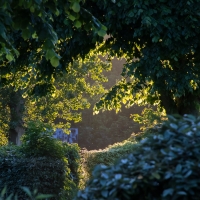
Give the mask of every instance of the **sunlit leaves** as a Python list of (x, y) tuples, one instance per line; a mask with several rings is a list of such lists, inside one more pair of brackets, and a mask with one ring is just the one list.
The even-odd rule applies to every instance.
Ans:
[[(115, 5), (119, 3), (121, 7), (113, 6), (113, 1), (105, 1), (106, 6), (102, 5), (100, 1), (93, 1), (100, 11), (97, 18), (102, 20), (107, 28), (110, 35), (105, 44), (101, 49), (108, 52), (109, 56), (126, 57), (127, 63), (124, 67), (123, 74), (124, 78), (134, 78), (140, 80), (135, 89), (137, 95), (141, 97), (140, 103), (148, 102), (152, 104), (159, 103), (163, 106), (163, 99), (161, 94), (163, 90), (168, 97), (172, 108), (174, 105), (174, 110), (169, 112), (191, 112), (187, 110), (197, 109), (199, 90), (198, 86), (199, 84), (199, 62), (198, 53), (200, 44), (199, 39), (200, 31), (196, 31), (195, 27), (199, 27), (198, 20), (198, 14), (199, 6), (198, 1), (185, 1), (184, 3), (179, 1), (151, 1), (121, 1), (116, 1)], [(124, 103), (128, 102), (125, 98), (126, 94), (124, 93), (124, 98), (118, 98), (118, 90), (111, 90), (108, 94), (110, 101), (109, 106), (112, 107), (115, 101), (120, 101)], [(102, 99), (102, 109), (104, 109), (108, 99)], [(190, 14), (192, 9), (197, 15)], [(191, 97), (195, 103), (193, 103), (188, 99)], [(181, 97), (182, 104), (177, 103)], [(144, 93), (145, 87), (149, 94)], [(176, 10), (176, 15), (171, 11)], [(149, 88), (149, 82), (153, 83)], [(155, 98), (149, 98), (152, 94)], [(183, 5), (189, 5), (187, 8)], [(136, 85), (133, 82), (133, 87)], [(130, 5), (134, 5), (132, 8)], [(191, 79), (193, 82), (191, 85)]]
[[(85, 2), (80, 0), (59, 1), (42, 1), (38, 0), (34, 1), (26, 1), (22, 0), (18, 2), (2, 2), (2, 21), (0, 24), (0, 31), (2, 38), (0, 42), (1, 46), (7, 51), (1, 51), (1, 55), (0, 59), (3, 61), (15, 61), (17, 56), (22, 53), (31, 51), (35, 48), (42, 49), (39, 55), (33, 55), (33, 50), (32, 55), (38, 58), (37, 64), (39, 63), (41, 58), (47, 57), (46, 58), (53, 67), (57, 67), (60, 63), (60, 59), (63, 58), (62, 63), (69, 63), (80, 53), (76, 50), (71, 50), (67, 57), (59, 54), (57, 49), (59, 45), (63, 47), (58, 49), (65, 55), (64, 49), (67, 45), (71, 46), (66, 42), (72, 42), (68, 40), (72, 36), (72, 32), (76, 31), (76, 29), (81, 29), (77, 31), (81, 34), (86, 31), (89, 31), (88, 38), (92, 31), (102, 37), (106, 34), (105, 28), (98, 19), (84, 7)], [(85, 48), (81, 41), (81, 35), (73, 34), (74, 43), (78, 42), (82, 44), (84, 50), (80, 50), (82, 55), (86, 54), (89, 50), (89, 45)], [(44, 70), (37, 66), (37, 72), (44, 76), (44, 71)], [(51, 76), (52, 70), (46, 70), (45, 75)], [(96, 37), (91, 39), (94, 45), (99, 38), (95, 36)], [(29, 42), (29, 46), (25, 47), (22, 43), (26, 41)], [(96, 30), (95, 26), (97, 23), (100, 29)], [(63, 23), (63, 17), (67, 23)], [(28, 65), (34, 59), (30, 59)], [(20, 50), (18, 55), (15, 51)], [(72, 23), (67, 22), (68, 18)], [(68, 41), (64, 41), (63, 39), (67, 39)], [(61, 45), (62, 43), (66, 44)], [(31, 64), (35, 64), (35, 62)]]

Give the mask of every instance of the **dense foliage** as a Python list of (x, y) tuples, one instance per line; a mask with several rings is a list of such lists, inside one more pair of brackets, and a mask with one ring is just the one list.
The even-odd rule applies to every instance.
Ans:
[(1, 191), (6, 184), (8, 193), (17, 194), (19, 199), (26, 199), (25, 193), (21, 190), (20, 186), (27, 186), (31, 191), (38, 190), (38, 193), (47, 194), (52, 194), (55, 196), (51, 199), (61, 199), (63, 198), (71, 200), (76, 192), (78, 186), (80, 173), (79, 168), (80, 162), (79, 149), (78, 145), (74, 144), (63, 144), (52, 137), (52, 134), (48, 126), (40, 122), (31, 122), (27, 128), (26, 133), (23, 138), (22, 146), (19, 147), (9, 146), (2, 147), (0, 150), (0, 189)]
[[(53, 91), (53, 86), (54, 80), (57, 76), (68, 72), (68, 65), (72, 63), (76, 58), (85, 56), (89, 51), (95, 47), (97, 40), (102, 41), (103, 37), (106, 33), (106, 27), (101, 24), (94, 16), (83, 7), (83, 1), (79, 0), (75, 0), (65, 1), (61, 0), (45, 1), (38, 0), (32, 1), (23, 0), (17, 1), (8, 0), (10, 1), (2, 1), (0, 7), (2, 19), (0, 23), (1, 38), (0, 41), (1, 46), (0, 63), (1, 77), (0, 86), (9, 85), (14, 85), (18, 88), (25, 88), (29, 86), (31, 78), (30, 79), (29, 73), (33, 71), (36, 82), (32, 89), (32, 93), (42, 95)], [(17, 82), (11, 77), (19, 72), (23, 74), (21, 78), (24, 83)]]
[[(107, 33), (110, 37), (106, 40), (105, 44), (100, 47), (101, 51), (108, 52), (110, 56), (124, 56), (127, 61), (122, 72), (123, 79), (111, 89), (109, 93), (103, 97), (101, 102), (97, 105), (97, 109), (120, 109), (121, 102), (129, 106), (137, 103), (143, 105), (147, 103), (158, 104), (166, 110), (167, 114), (174, 113), (184, 114), (192, 113), (197, 114), (199, 101), (199, 76), (200, 72), (199, 68), (200, 62), (199, 58), (200, 48), (200, 27), (199, 20), (200, 0), (185, 0), (181, 1), (177, 0), (127, 0), (109, 1), (93, 0), (93, 4), (90, 8), (91, 12), (95, 11), (97, 17), (108, 28)], [(91, 1), (85, 1), (89, 8)]]
[[(104, 77), (103, 72), (109, 70), (111, 67), (110, 63), (104, 62), (99, 59), (97, 55), (94, 55), (88, 58), (76, 60), (73, 64), (68, 66), (68, 73), (65, 74), (56, 79), (53, 85), (54, 92), (51, 93), (46, 90), (47, 94), (40, 98), (36, 98), (31, 95), (30, 94), (36, 83), (35, 77), (35, 73), (32, 71), (27, 74), (18, 72), (8, 78), (16, 83), (12, 86), (8, 85), (0, 88), (0, 123), (4, 133), (10, 136), (9, 138), (11, 142), (19, 144), (19, 137), (17, 143), (15, 138), (23, 133), (28, 121), (33, 120), (39, 120), (42, 122), (47, 122), (57, 128), (68, 129), (72, 120), (76, 122), (81, 120), (81, 114), (80, 110), (88, 108), (90, 105), (88, 98), (95, 95), (104, 93), (104, 88), (102, 83), (108, 80)], [(22, 79), (27, 76), (29, 77), (29, 85), (23, 90), (18, 88), (19, 85), (24, 83)]]
[[(30, 189), (26, 187), (21, 187), (22, 191), (24, 191), (25, 194), (26, 192), (27, 197), (31, 199), (31, 200), (46, 199), (47, 199), (53, 196), (54, 195), (48, 194), (44, 194), (38, 193), (37, 189), (33, 190), (35, 191), (30, 191)], [(15, 199), (13, 200), (18, 200), (18, 199), (17, 195), (11, 194), (7, 197), (6, 198), (7, 194), (7, 189), (8, 188), (4, 187), (0, 194), (0, 199), (3, 200), (10, 200)]]
[(113, 164), (120, 158), (125, 156), (134, 151), (137, 146), (135, 141), (136, 140), (132, 138), (131, 140), (126, 140), (122, 142), (113, 144), (102, 150), (93, 150), (89, 151), (85, 150), (81, 151), (82, 159), (82, 164), (81, 169), (83, 174), (82, 178), (82, 183), (83, 181), (85, 182), (81, 184), (85, 184), (88, 179), (92, 177), (92, 172), (96, 165), (102, 164), (108, 166), (112, 165)]
[[(198, 89), (199, 81), (199, 29), (199, 0), (183, 0), (185, 1), (172, 0), (168, 1), (164, 0), (144, 0), (140, 1), (136, 0), (102, 1), (98, 0), (88, 1), (75, 0), (65, 1), (61, 0), (57, 1), (43, 1), (39, 0), (31, 1), (19, 0), (21, 1), (3, 0), (0, 5), (2, 20), (0, 24), (1, 38), (1, 86), (14, 83), (9, 77), (19, 71), (27, 74), (31, 71), (35, 72), (36, 83), (32, 88), (32, 92), (36, 94), (49, 92), (53, 90), (52, 84), (58, 75), (68, 71), (68, 65), (80, 56), (83, 57), (92, 49), (96, 47), (98, 43), (103, 41), (102, 37), (107, 33), (109, 36), (104, 44), (100, 45), (98, 51), (108, 53), (109, 57), (115, 56), (126, 58), (126, 64), (123, 70), (123, 79), (116, 84), (108, 94), (103, 97), (101, 102), (97, 105), (97, 109), (110, 109), (114, 108), (119, 110), (121, 102), (129, 106), (135, 103), (142, 104), (150, 103), (157, 104), (165, 108), (167, 113), (192, 113), (197, 114), (198, 110), (199, 88)], [(26, 88), (30, 81), (29, 76), (24, 76), (23, 84), (19, 84), (16, 86)]]
[(200, 140), (200, 118), (196, 118), (188, 115), (183, 117), (177, 116), (169, 116), (169, 120), (163, 124), (162, 128), (158, 130), (158, 134), (154, 134), (143, 140), (139, 143), (137, 149), (128, 156), (121, 159), (115, 165), (108, 167), (101, 165), (97, 166), (93, 172), (93, 177), (89, 182), (86, 188), (78, 193), (77, 199), (141, 199), (170, 200), (183, 199), (187, 200), (200, 198), (199, 185), (200, 187), (199, 176), (199, 156), (200, 148), (199, 144)]

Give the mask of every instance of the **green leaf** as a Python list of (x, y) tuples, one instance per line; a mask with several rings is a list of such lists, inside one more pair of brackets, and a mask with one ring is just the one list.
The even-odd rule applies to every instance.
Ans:
[(101, 195), (106, 198), (108, 197), (108, 191), (107, 190), (103, 191), (105, 190), (101, 191)]
[(178, 192), (177, 193), (177, 194), (182, 195), (186, 195), (188, 194), (184, 191), (180, 191)]
[(1, 197), (3, 197), (5, 195), (6, 191), (6, 187), (5, 186), (1, 192)]
[(53, 44), (52, 40), (48, 39), (46, 40), (45, 41), (43, 47), (44, 50), (48, 50), (54, 48), (54, 44)]
[(31, 37), (31, 33), (29, 29), (24, 29), (22, 32), (22, 36), (24, 40), (26, 40), (30, 38)]
[(77, 28), (80, 28), (82, 24), (81, 23), (81, 22), (77, 20), (74, 22), (74, 26)]
[(73, 16), (74, 15), (69, 14), (68, 17), (68, 18), (73, 21), (77, 18)]
[(107, 31), (107, 27), (103, 25), (102, 24), (101, 29)]
[(55, 56), (56, 57), (52, 57), (50, 60), (51, 63), (53, 67), (57, 67), (59, 64), (59, 58)]
[(13, 58), (12, 54), (6, 54), (6, 59), (10, 62), (14, 60), (14, 56)]
[(30, 10), (33, 14), (35, 12), (35, 8), (36, 7), (32, 6), (31, 5)]
[(152, 173), (152, 176), (157, 179), (159, 180), (161, 178), (159, 174), (157, 172), (153, 172), (155, 173)]
[(177, 172), (175, 173), (179, 173), (182, 169), (182, 165), (178, 164), (176, 167), (175, 171)]
[(102, 29), (97, 32), (99, 36), (104, 37), (106, 35), (106, 31)]
[(72, 6), (72, 10), (77, 13), (80, 11), (80, 4), (78, 2), (74, 2)]
[(53, 195), (47, 194), (40, 194), (36, 196), (36, 199), (45, 199), (53, 197)]
[(21, 187), (24, 192), (31, 198), (32, 198), (32, 195), (29, 189), (30, 188), (25, 187)]
[(53, 49), (49, 49), (48, 51), (47, 49), (46, 55), (46, 59), (49, 60), (53, 57), (55, 57), (57, 55)]
[(162, 194), (163, 197), (165, 197), (169, 195), (172, 195), (174, 191), (174, 189), (172, 188), (168, 188), (170, 189), (165, 189)]

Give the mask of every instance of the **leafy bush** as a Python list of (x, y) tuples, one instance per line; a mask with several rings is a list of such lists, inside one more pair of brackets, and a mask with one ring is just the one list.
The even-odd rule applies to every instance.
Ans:
[(9, 194), (13, 193), (18, 195), (19, 199), (26, 199), (25, 195), (22, 191), (20, 187), (22, 186), (26, 186), (33, 190), (37, 188), (40, 193), (46, 194), (50, 193), (56, 195), (56, 199), (58, 199), (59, 194), (62, 192), (61, 189), (64, 188), (64, 182), (67, 177), (69, 180), (69, 169), (66, 162), (60, 159), (55, 158), (39, 157), (38, 158), (34, 157), (27, 158), (22, 156), (13, 156), (11, 152), (6, 156), (0, 156), (0, 189), (6, 185), (8, 190)]
[(141, 141), (137, 149), (131, 154), (119, 160), (117, 164), (107, 167), (103, 165), (98, 165), (93, 172), (93, 177), (89, 182), (86, 188), (78, 193), (77, 198), (87, 200), (102, 199), (117, 200), (121, 199), (126, 200), (132, 199), (145, 200), (192, 200), (190, 199), (196, 200), (200, 199), (200, 178), (199, 180), (200, 172), (200, 119), (189, 115), (183, 117), (177, 116), (169, 116), (169, 120), (163, 124), (163, 125), (156, 135), (151, 135), (147, 138)]
[(94, 167), (99, 164), (103, 164), (107, 166), (109, 166), (113, 164), (120, 158), (134, 151), (136, 147), (136, 142), (132, 141), (128, 141), (126, 140), (120, 143), (116, 143), (113, 145), (111, 145), (106, 148), (102, 150), (97, 150), (87, 151), (87, 150), (82, 152), (82, 182), (80, 187), (82, 188), (83, 186), (90, 177), (91, 177)]
[(5, 146), (0, 148), (0, 190), (6, 185), (9, 193), (18, 194), (19, 199), (26, 199), (26, 196), (20, 188), (22, 186), (27, 186), (32, 191), (38, 188), (38, 192), (44, 194), (51, 194), (55, 195), (53, 199), (65, 199), (72, 200), (77, 190), (79, 179), (79, 161), (80, 163), (79, 148), (77, 144), (69, 144), (58, 141), (52, 137), (51, 128), (40, 122), (30, 122), (22, 139), (22, 146), (19, 147), (15, 146)]
[(29, 122), (25, 131), (25, 133), (22, 137), (22, 150), (25, 154), (27, 157), (32, 156), (36, 157), (41, 156), (49, 157), (62, 158), (64, 157), (64, 153), (63, 149), (62, 142), (57, 140), (53, 138), (53, 134), (54, 132), (51, 126), (42, 122), (38, 121), (33, 121)]

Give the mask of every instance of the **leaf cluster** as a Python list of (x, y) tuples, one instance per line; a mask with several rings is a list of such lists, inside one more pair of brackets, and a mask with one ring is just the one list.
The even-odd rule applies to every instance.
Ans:
[(135, 141), (134, 140), (130, 141), (126, 140), (125, 141), (111, 145), (110, 145), (106, 148), (102, 150), (92, 150), (88, 151), (86, 150), (81, 152), (82, 160), (82, 165), (81, 169), (83, 173), (82, 180), (80, 181), (84, 182), (83, 185), (85, 185), (87, 180), (92, 177), (92, 172), (94, 169), (96, 165), (102, 164), (108, 166), (110, 166), (114, 164), (119, 159), (124, 156), (129, 154), (134, 151), (137, 147), (137, 145)]

